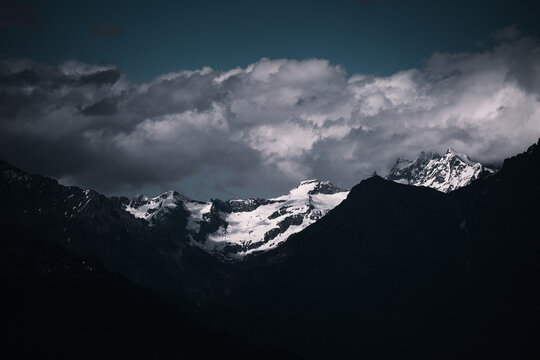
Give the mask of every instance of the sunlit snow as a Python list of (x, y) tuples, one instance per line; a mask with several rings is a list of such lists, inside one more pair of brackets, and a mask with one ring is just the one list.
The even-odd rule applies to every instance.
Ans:
[(306, 180), (287, 194), (276, 198), (268, 199), (234, 199), (226, 202), (237, 210), (229, 212), (217, 211), (217, 216), (227, 224), (219, 227), (215, 232), (207, 234), (201, 234), (201, 224), (210, 222), (213, 203), (192, 200), (173, 191), (169, 191), (159, 196), (150, 198), (140, 195), (132, 200), (125, 209), (137, 217), (146, 219), (151, 225), (177, 206), (183, 206), (189, 214), (186, 230), (191, 238), (192, 245), (198, 246), (210, 253), (217, 254), (226, 259), (238, 259), (257, 251), (265, 251), (274, 247), (286, 240), (289, 236), (302, 230), (322, 217), (346, 198), (348, 191), (337, 188), (328, 182), (321, 182), (317, 180)]

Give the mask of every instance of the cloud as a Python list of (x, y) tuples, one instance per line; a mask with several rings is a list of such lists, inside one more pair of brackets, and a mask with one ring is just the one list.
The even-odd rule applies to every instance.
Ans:
[(85, 107), (81, 109), (81, 113), (88, 116), (103, 116), (112, 115), (116, 113), (117, 109), (117, 100), (114, 98), (105, 98)]
[(509, 26), (502, 29), (498, 31), (493, 34), (493, 38), (498, 41), (514, 40), (520, 37), (521, 33), (515, 24), (513, 24)]
[(111, 23), (109, 23), (105, 22), (105, 23), (93, 25), (90, 29), (90, 33), (95, 36), (103, 38), (112, 38), (120, 36), (124, 34), (124, 30), (118, 26)]
[(398, 157), (412, 157), (424, 150), (441, 152), (451, 146), (480, 161), (495, 162), (521, 151), (540, 137), (540, 44), (533, 38), (508, 38), (490, 50), (474, 53), (434, 53), (422, 68), (404, 70), (385, 77), (346, 73), (345, 69), (322, 59), (293, 60), (285, 59), (263, 59), (244, 68), (216, 71), (209, 68), (165, 74), (148, 83), (130, 83), (115, 66), (97, 66), (74, 61), (55, 66), (19, 59), (4, 59), (0, 63), (0, 156), (24, 168), (54, 176), (68, 182), (110, 193), (131, 192), (150, 188), (184, 188), (189, 196), (206, 186), (206, 197), (217, 191), (232, 195), (245, 194), (242, 189), (255, 191), (252, 195), (284, 192), (301, 179), (316, 177), (331, 180), (342, 186), (352, 186), (375, 171), (383, 175)]

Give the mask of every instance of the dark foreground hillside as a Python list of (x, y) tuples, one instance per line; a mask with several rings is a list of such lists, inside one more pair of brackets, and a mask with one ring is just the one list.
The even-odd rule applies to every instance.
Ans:
[(55, 180), (37, 175), (31, 175), (0, 161), (0, 196), (2, 203), (0, 210), (0, 286), (1, 296), (0, 317), (3, 334), (0, 338), (0, 357), (4, 359), (48, 358), (55, 359), (159, 359), (168, 358), (191, 359), (228, 358), (298, 358), (285, 352), (265, 347), (256, 347), (225, 333), (208, 330), (189, 314), (192, 305), (202, 301), (218, 287), (222, 286), (219, 262), (200, 250), (186, 245), (181, 233), (168, 233), (152, 228), (121, 209), (118, 199), (110, 199), (91, 191), (59, 185)]
[(384, 358), (537, 358), (540, 320), (537, 309), (540, 299), (538, 286), (540, 255), (538, 224), (540, 217), (540, 145), (534, 145), (527, 152), (505, 161), (503, 170), (447, 195), (431, 189), (406, 186), (374, 177), (363, 181), (353, 189), (346, 200), (321, 220), (290, 239), (276, 250), (252, 258), (239, 278), (233, 292), (216, 303), (213, 317), (222, 316), (222, 325), (252, 340), (282, 344), (311, 358), (349, 357)]
[(122, 277), (111, 273), (98, 264), (67, 252), (63, 249), (46, 243), (33, 241), (4, 246), (0, 260), (2, 299), (1, 313), (3, 334), (0, 341), (0, 355), (4, 359), (207, 359), (299, 358), (287, 353), (266, 347), (255, 347), (224, 333), (208, 330), (183, 312), (179, 306), (164, 300), (152, 292)]
[(256, 255), (237, 265), (224, 264), (186, 243), (182, 230), (151, 227), (122, 210), (119, 199), (110, 199), (93, 192), (59, 185), (55, 180), (27, 174), (1, 162), (0, 197), (1, 258), (2, 325), (6, 330), (1, 349), (22, 354), (72, 358), (287, 358), (292, 353), (314, 359), (343, 358), (452, 358), (539, 358), (539, 305), (540, 249), (537, 224), (540, 217), (540, 145), (534, 145), (526, 152), (505, 161), (502, 170), (446, 195), (432, 189), (402, 185), (374, 176), (353, 187), (347, 199), (323, 218), (272, 251)]

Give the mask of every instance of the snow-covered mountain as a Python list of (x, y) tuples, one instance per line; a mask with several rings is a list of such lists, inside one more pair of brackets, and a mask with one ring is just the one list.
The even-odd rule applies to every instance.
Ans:
[[(276, 198), (266, 199), (255, 198), (243, 199), (200, 201), (191, 199), (171, 190), (153, 198), (142, 195), (135, 197), (125, 205), (125, 209), (137, 217), (145, 219), (152, 226), (167, 227), (175, 231), (185, 231), (190, 243), (224, 260), (237, 260), (255, 252), (266, 251), (285, 241), (289, 236), (302, 230), (325, 215), (347, 197), (349, 191), (338, 188), (328, 181), (308, 180), (302, 182), (287, 194)], [(467, 156), (450, 149), (443, 155), (423, 151), (415, 161), (398, 159), (386, 179), (410, 185), (431, 187), (443, 192), (448, 192), (468, 184), (482, 175), (494, 171), (472, 161)]]
[(470, 160), (467, 155), (461, 154), (450, 148), (446, 152), (443, 157), (437, 153), (427, 152), (421, 152), (416, 160), (410, 160), (398, 159), (386, 179), (405, 184), (430, 187), (443, 192), (449, 192), (469, 184), (480, 177), (488, 173), (492, 173), (495, 170), (485, 167), (479, 163)]
[(272, 249), (291, 235), (302, 230), (322, 217), (346, 198), (348, 191), (338, 188), (328, 181), (306, 180), (287, 194), (276, 198), (268, 199), (234, 199), (226, 201), (214, 200), (207, 202), (190, 199), (174, 191), (169, 191), (152, 199), (141, 195), (134, 198), (124, 208), (137, 217), (146, 219), (151, 225), (184, 224), (191, 243), (221, 258), (230, 260), (239, 259), (251, 253)]

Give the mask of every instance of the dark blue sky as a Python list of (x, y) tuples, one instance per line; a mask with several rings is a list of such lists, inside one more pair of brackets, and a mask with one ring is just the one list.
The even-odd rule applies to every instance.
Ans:
[[(2, 1), (4, 15), (0, 17), (2, 27), (0, 31), (1, 55), (23, 57), (54, 64), (74, 58), (93, 63), (111, 63), (117, 65), (134, 81), (148, 80), (165, 72), (209, 66), (215, 69), (224, 70), (253, 63), (261, 58), (323, 58), (344, 66), (348, 73), (391, 74), (398, 70), (419, 66), (433, 51), (475, 51), (491, 45), (492, 33), (513, 24), (526, 34), (538, 36), (537, 16), (540, 12), (539, 1), (472, 1), (366, 0), (228, 1), (201, 0), (196, 1)], [(6, 6), (12, 14), (6, 15)]]

